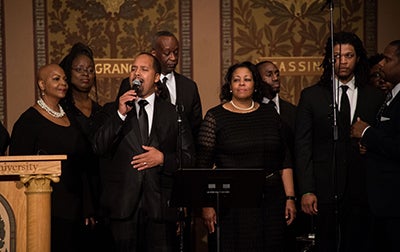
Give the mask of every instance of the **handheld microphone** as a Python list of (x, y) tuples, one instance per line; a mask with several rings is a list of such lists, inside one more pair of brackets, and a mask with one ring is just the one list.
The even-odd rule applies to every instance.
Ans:
[[(139, 93), (139, 91), (142, 84), (140, 80), (136, 78), (132, 81), (132, 82), (130, 86), (131, 86), (131, 90), (134, 90), (138, 95)], [(128, 101), (127, 100), (126, 105), (133, 107), (134, 105), (134, 100), (130, 100), (132, 101)]]
[(134, 89), (136, 93), (138, 93), (140, 88), (142, 84), (140, 80), (136, 78), (136, 79), (133, 80), (131, 84), (131, 88), (133, 91)]

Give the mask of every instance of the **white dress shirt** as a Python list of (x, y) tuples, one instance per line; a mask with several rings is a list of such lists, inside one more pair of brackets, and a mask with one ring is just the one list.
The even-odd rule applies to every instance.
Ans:
[(339, 88), (343, 85), (347, 85), (348, 87), (347, 94), (350, 104), (351, 121), (352, 123), (355, 112), (357, 103), (358, 91), (357, 87), (355, 85), (355, 77), (353, 77), (347, 84), (343, 84), (343, 83), (339, 81), (338, 90), (337, 102), (339, 111), (340, 111), (341, 98), (342, 92), (342, 88)]
[[(275, 104), (275, 109), (276, 109), (278, 114), (280, 114), (280, 110), (279, 97), (277, 93), (276, 96), (272, 99), (271, 99)], [(270, 101), (271, 100), (266, 97), (263, 97), (262, 103), (268, 104)]]
[(177, 104), (176, 103), (176, 83), (174, 75), (174, 73), (172, 72), (165, 75), (161, 74), (161, 79), (160, 77), (161, 82), (164, 78), (165, 77), (167, 77), (168, 81), (167, 79), (166, 85), (169, 91), (170, 96), (170, 100), (173, 105)]
[[(148, 116), (148, 123), (149, 127), (148, 128), (149, 132), (148, 132), (150, 136), (152, 126), (154, 110), (155, 94), (154, 92), (153, 94), (152, 94), (146, 98), (145, 99), (148, 103), (145, 107), (146, 112)], [(142, 100), (140, 97), (139, 99), (135, 101), (135, 106), (137, 114), (138, 115), (139, 115), (140, 105), (139, 107), (138, 101)], [(125, 121), (127, 115), (122, 115), (118, 109), (118, 114), (121, 119), (121, 120)]]

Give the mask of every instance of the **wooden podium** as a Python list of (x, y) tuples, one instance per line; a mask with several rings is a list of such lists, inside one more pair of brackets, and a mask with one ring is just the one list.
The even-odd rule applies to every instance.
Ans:
[(51, 196), (52, 188), (50, 182), (59, 182), (61, 173), (61, 161), (67, 159), (67, 155), (37, 155), (33, 156), (0, 156), (0, 234), (4, 233), (0, 237), (0, 251), (19, 252), (50, 252), (51, 211)]

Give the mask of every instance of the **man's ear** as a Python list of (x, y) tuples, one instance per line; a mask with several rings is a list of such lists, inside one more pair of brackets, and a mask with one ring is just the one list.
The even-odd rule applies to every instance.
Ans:
[(155, 74), (155, 78), (154, 82), (157, 83), (160, 79), (160, 74), (158, 73)]
[(156, 56), (156, 51), (153, 49), (150, 51), (153, 56)]

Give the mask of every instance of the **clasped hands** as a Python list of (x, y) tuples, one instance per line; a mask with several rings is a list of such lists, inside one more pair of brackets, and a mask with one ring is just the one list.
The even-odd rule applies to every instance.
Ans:
[[(362, 121), (360, 117), (357, 117), (357, 121), (352, 125), (351, 130), (351, 137), (353, 138), (357, 138), (361, 139), (362, 135), (364, 131), (369, 125), (369, 124), (363, 121)], [(360, 154), (365, 154), (367, 150), (365, 146), (361, 145), (361, 143), (359, 143), (359, 148)]]

